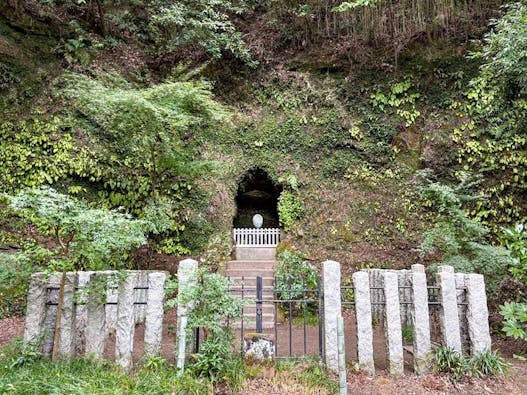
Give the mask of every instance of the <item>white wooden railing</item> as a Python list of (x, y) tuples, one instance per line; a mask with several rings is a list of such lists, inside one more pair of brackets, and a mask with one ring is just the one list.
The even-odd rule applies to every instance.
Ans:
[(233, 236), (237, 247), (276, 247), (280, 240), (280, 228), (238, 228), (233, 230)]

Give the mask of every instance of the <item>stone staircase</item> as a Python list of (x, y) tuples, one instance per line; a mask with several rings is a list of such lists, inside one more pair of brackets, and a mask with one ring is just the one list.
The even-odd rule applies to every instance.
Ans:
[[(274, 285), (275, 264), (275, 260), (236, 260), (228, 262), (224, 275), (231, 279), (231, 292), (236, 295), (241, 297), (243, 292), (243, 299), (253, 300), (250, 304), (244, 308), (244, 329), (253, 330), (256, 328), (256, 305), (254, 301), (256, 298), (256, 279), (258, 275), (262, 277), (263, 292), (262, 317), (262, 328), (274, 328), (275, 305), (269, 301), (274, 298), (272, 290)], [(233, 323), (233, 327), (240, 327), (241, 324), (239, 320), (238, 322)]]

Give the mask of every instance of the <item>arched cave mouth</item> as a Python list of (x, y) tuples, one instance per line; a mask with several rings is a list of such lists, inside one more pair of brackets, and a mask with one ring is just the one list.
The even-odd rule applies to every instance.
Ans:
[(236, 215), (233, 221), (234, 228), (253, 228), (252, 217), (258, 213), (264, 217), (263, 228), (274, 228), (279, 227), (279, 223), (277, 207), (278, 199), (283, 188), (278, 184), (274, 183), (273, 181), (265, 171), (259, 168), (255, 168), (247, 171), (239, 183), (236, 198), (236, 204), (237, 210)]

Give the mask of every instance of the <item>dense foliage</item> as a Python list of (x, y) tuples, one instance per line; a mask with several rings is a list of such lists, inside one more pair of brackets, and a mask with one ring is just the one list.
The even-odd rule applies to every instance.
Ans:
[(146, 235), (151, 230), (151, 224), (146, 221), (134, 219), (124, 213), (91, 207), (86, 204), (59, 193), (49, 188), (37, 188), (21, 191), (17, 195), (8, 197), (10, 207), (16, 214), (35, 226), (41, 234), (49, 237), (49, 243), (27, 242), (22, 251), (12, 254), (0, 254), (0, 296), (2, 296), (0, 306), (0, 317), (23, 313), (27, 288), (30, 275), (35, 272), (45, 270), (50, 272), (57, 271), (118, 269), (128, 267), (130, 253), (147, 242)]
[(493, 22), (491, 31), (484, 37), (482, 49), (472, 55), (483, 62), (478, 76), (473, 80), (465, 101), (462, 106), (464, 110), (463, 116), (469, 116), (462, 126), (454, 131), (454, 141), (459, 145), (459, 160), (464, 169), (484, 175), (484, 181), (480, 191), (490, 198), (474, 206), (473, 214), (491, 224), (513, 224), (517, 221), (523, 221), (525, 217), (524, 211), (527, 182), (527, 121), (526, 110), (527, 86), (525, 58), (527, 54), (527, 5), (521, 1), (507, 6), (505, 15)]
[[(184, 304), (190, 304), (192, 308), (188, 315), (187, 331), (189, 338), (193, 338), (197, 328), (204, 334), (199, 346), (199, 353), (194, 355), (189, 369), (199, 377), (206, 377), (214, 383), (225, 381), (227, 377), (236, 377), (237, 373), (242, 373), (240, 356), (232, 352), (231, 346), (234, 336), (229, 327), (223, 324), (242, 318), (242, 307), (247, 302), (229, 292), (230, 284), (229, 279), (217, 273), (211, 273), (206, 269), (200, 268), (195, 278), (191, 278), (187, 285), (179, 291), (178, 297), (167, 302), (168, 306), (173, 307)], [(239, 377), (242, 382), (244, 377)]]

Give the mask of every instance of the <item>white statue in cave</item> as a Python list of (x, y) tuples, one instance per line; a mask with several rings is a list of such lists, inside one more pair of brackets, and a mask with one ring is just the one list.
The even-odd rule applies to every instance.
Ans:
[(253, 224), (255, 228), (261, 228), (263, 224), (263, 216), (259, 214), (255, 214), (252, 219)]

